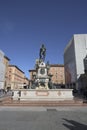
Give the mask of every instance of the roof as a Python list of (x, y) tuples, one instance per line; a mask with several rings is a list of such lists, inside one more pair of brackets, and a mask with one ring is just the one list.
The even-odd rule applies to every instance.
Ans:
[[(50, 67), (64, 67), (64, 65), (62, 64), (50, 64)], [(30, 70), (28, 71), (30, 72), (36, 72), (36, 70), (34, 69)]]
[(34, 69), (31, 70), (29, 70), (29, 72), (33, 72), (31, 71), (36, 72), (36, 70)]
[(20, 69), (18, 69), (20, 68), (15, 65), (9, 65), (9, 67), (15, 67), (16, 68), (23, 73), (25, 73)]
[(5, 58), (9, 61), (11, 60), (6, 56), (3, 57)]
[(50, 67), (64, 67), (64, 65), (62, 64), (50, 64)]

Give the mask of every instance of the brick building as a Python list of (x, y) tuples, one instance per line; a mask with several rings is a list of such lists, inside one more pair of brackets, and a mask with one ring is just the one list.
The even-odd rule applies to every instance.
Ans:
[(23, 88), (25, 81), (24, 80), (25, 76), (24, 72), (17, 67), (18, 66), (13, 65), (9, 65), (8, 67), (8, 71), (9, 83), (9, 87), (12, 89), (18, 89)]
[(64, 65), (56, 64), (52, 64), (51, 63), (49, 72), (52, 76), (53, 74), (52, 79), (53, 84), (58, 85), (64, 85), (65, 83), (64, 69)]

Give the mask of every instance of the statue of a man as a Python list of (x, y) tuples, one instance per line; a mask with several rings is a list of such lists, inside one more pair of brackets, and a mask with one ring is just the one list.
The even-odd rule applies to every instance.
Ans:
[(45, 59), (46, 53), (46, 49), (44, 45), (43, 43), (40, 49), (39, 56), (40, 59), (44, 61)]

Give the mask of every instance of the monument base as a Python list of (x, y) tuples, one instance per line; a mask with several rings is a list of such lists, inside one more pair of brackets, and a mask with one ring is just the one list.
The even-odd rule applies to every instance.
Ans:
[(13, 90), (12, 97), (13, 100), (21, 100), (36, 101), (60, 101), (69, 100), (73, 100), (73, 98), (72, 89), (47, 89), (49, 90), (42, 89), (44, 90), (37, 89), (39, 90), (35, 89), (30, 89), (28, 90), (24, 89), (20, 89), (18, 90)]

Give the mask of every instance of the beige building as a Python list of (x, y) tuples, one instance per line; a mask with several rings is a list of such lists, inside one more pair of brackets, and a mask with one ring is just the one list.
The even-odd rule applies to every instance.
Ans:
[(16, 89), (23, 88), (24, 84), (25, 76), (24, 72), (17, 67), (18, 66), (13, 65), (9, 65), (8, 67), (8, 71), (9, 83), (9, 87), (12, 89)]
[[(53, 75), (52, 76), (52, 80), (53, 84), (58, 85), (65, 85), (65, 80), (64, 69), (64, 65), (54, 64), (52, 64), (50, 65), (49, 74)], [(29, 70), (30, 75), (30, 79), (31, 83), (33, 79), (33, 75), (36, 74), (36, 70)]]
[[(25, 86), (29, 86), (29, 80), (25, 75), (23, 71), (18, 68), (18, 67), (14, 65), (10, 65), (9, 61), (11, 60), (6, 56), (4, 54), (2, 51), (0, 51), (1, 53), (0, 57), (2, 61), (2, 64), (0, 64), (1, 65), (0, 68), (1, 72), (0, 70), (0, 77), (1, 75), (0, 80), (1, 78), (2, 79), (2, 78), (3, 76), (3, 85), (2, 84), (2, 80), (1, 81), (0, 84), (1, 85), (3, 86), (0, 87), (6, 90), (9, 89), (16, 89), (23, 88)], [(4, 75), (2, 76), (2, 73)]]
[(29, 85), (29, 81), (27, 77), (25, 77), (24, 72), (18, 68), (18, 67), (14, 65), (10, 65), (9, 63), (10, 59), (6, 56), (4, 56), (5, 71), (5, 77), (4, 88), (5, 90), (10, 89), (23, 88), (23, 86), (28, 86)]

